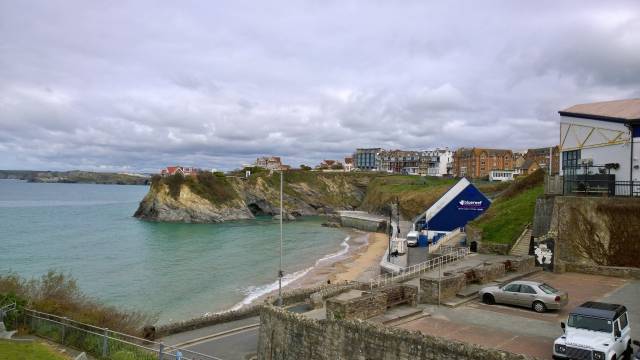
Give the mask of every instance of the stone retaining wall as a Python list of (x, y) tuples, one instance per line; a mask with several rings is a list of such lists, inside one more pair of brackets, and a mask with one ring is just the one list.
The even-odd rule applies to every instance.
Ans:
[(589, 265), (574, 263), (564, 263), (563, 265), (564, 271), (606, 276), (617, 277), (629, 279), (633, 279), (640, 280), (640, 268), (622, 267), (601, 266), (593, 265)]
[(361, 296), (343, 299), (339, 298), (331, 298), (326, 301), (326, 314), (328, 319), (365, 319), (384, 314), (387, 308), (401, 303), (416, 307), (417, 303), (418, 287), (405, 284), (398, 285), (393, 285), (374, 290), (373, 292), (365, 291)]
[[(237, 310), (227, 311), (178, 322), (158, 326), (155, 332), (155, 338), (161, 338), (173, 334), (196, 329), (227, 322), (239, 320), (260, 315), (259, 311), (262, 304), (252, 304)], [(314, 293), (323, 292), (331, 293), (332, 289), (340, 292), (351, 286), (355, 287), (362, 286), (358, 283), (346, 283), (324, 284), (315, 287), (295, 289), (288, 290), (283, 293), (283, 301), (284, 305), (289, 305), (307, 301), (310, 295)], [(263, 301), (268, 304), (273, 304), (276, 300), (275, 296), (270, 296)]]
[(534, 358), (498, 350), (485, 348), (475, 345), (390, 327), (386, 327), (362, 321), (342, 320), (315, 320), (271, 306), (264, 306), (260, 313), (260, 323), (258, 346), (258, 360), (297, 360), (301, 359), (320, 360), (332, 360), (336, 359), (351, 360), (403, 360), (407, 359), (426, 360), (448, 359), (465, 360), (526, 360)]

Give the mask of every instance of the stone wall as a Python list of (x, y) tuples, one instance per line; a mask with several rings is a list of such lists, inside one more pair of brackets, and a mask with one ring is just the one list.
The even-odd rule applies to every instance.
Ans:
[(509, 260), (509, 265), (510, 269), (507, 270), (523, 273), (528, 273), (534, 270), (536, 265), (535, 264), (535, 256), (524, 256), (519, 258)]
[(464, 273), (444, 273), (440, 279), (436, 277), (420, 277), (420, 288), (421, 292), (420, 299), (421, 303), (435, 304), (445, 299), (453, 297), (466, 286), (466, 277)]
[(564, 263), (563, 266), (564, 271), (571, 272), (575, 272), (596, 275), (616, 277), (640, 280), (640, 268), (622, 267), (597, 266), (593, 265), (589, 265), (570, 263)]
[(478, 252), (484, 254), (489, 254), (508, 255), (512, 245), (507, 244), (493, 243), (479, 241), (478, 244)]
[(418, 289), (416, 286), (405, 284), (401, 284), (399, 285), (393, 285), (384, 287), (377, 290), (385, 294), (387, 307), (402, 303), (407, 304), (411, 306), (417, 306)]
[(362, 292), (359, 296), (349, 296), (350, 293), (346, 293), (326, 301), (326, 314), (328, 319), (365, 319), (384, 314), (387, 308), (401, 304), (406, 304), (413, 306), (417, 306), (418, 287), (405, 284), (396, 284), (377, 289), (372, 292), (366, 291)]
[(361, 321), (339, 320), (315, 320), (271, 306), (266, 306), (261, 309), (258, 348), (258, 360), (297, 360), (301, 359), (320, 360), (332, 360), (336, 359), (351, 360), (404, 360), (408, 359), (425, 360), (447, 359), (466, 360), (524, 360), (532, 358), (503, 351), (485, 348), (474, 345), (395, 328), (385, 327)]
[[(258, 316), (260, 308), (263, 304), (254, 304), (235, 310), (222, 312), (187, 320), (166, 324), (158, 327), (155, 332), (155, 337), (158, 338), (181, 332), (197, 329), (217, 324)], [(283, 304), (289, 305), (307, 301), (310, 295), (314, 293), (329, 293), (345, 291), (345, 289), (363, 287), (358, 283), (323, 284), (315, 287), (286, 290), (283, 294)], [(277, 300), (272, 296), (265, 299), (263, 302), (273, 304)]]
[(558, 196), (554, 200), (553, 214), (549, 232), (557, 236), (555, 240), (554, 263), (570, 263), (586, 265), (636, 267), (640, 267), (640, 207), (640, 199), (632, 198), (586, 197)]
[(502, 262), (487, 262), (480, 266), (462, 271), (452, 273), (444, 272), (440, 278), (436, 276), (424, 276), (420, 278), (420, 303), (436, 304), (440, 301), (456, 296), (457, 293), (471, 283), (478, 283), (482, 284), (487, 283), (505, 276), (506, 272), (517, 272), (525, 274), (534, 270), (535, 266), (535, 260), (533, 256), (526, 256), (522, 257), (515, 257)]
[(328, 319), (345, 319), (349, 320), (354, 319), (368, 319), (368, 318), (384, 314), (387, 307), (386, 294), (377, 291), (372, 293), (365, 293), (361, 296), (355, 298), (347, 299), (331, 298), (326, 301), (326, 315)]

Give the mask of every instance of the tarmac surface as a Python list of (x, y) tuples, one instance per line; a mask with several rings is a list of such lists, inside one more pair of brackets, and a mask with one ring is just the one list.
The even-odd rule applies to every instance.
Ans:
[(429, 312), (431, 316), (402, 324), (398, 327), (456, 340), (528, 355), (541, 359), (550, 359), (553, 341), (562, 334), (560, 322), (565, 321), (570, 310), (586, 301), (593, 300), (625, 304), (629, 311), (633, 339), (640, 335), (640, 281), (636, 281), (600, 276), (572, 273), (557, 274), (544, 272), (534, 274), (526, 280), (541, 281), (568, 292), (570, 300), (568, 306), (561, 310), (538, 314), (529, 309), (500, 305), (486, 305), (477, 300), (457, 308), (422, 305), (425, 312)]

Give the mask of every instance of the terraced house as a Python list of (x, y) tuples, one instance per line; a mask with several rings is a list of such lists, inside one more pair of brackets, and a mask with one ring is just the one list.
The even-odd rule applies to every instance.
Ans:
[(389, 150), (382, 150), (376, 155), (377, 170), (379, 171), (393, 173), (399, 173), (412, 175), (416, 175), (418, 174), (421, 155), (419, 151)]
[(492, 170), (512, 170), (514, 167), (514, 158), (511, 150), (503, 149), (475, 148), (461, 148), (456, 151), (454, 156), (453, 171), (455, 176), (462, 177), (476, 178), (487, 177)]

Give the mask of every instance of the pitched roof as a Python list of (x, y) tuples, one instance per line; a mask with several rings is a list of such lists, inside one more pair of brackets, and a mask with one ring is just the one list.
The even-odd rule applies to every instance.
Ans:
[(640, 98), (635, 99), (631, 99), (599, 102), (575, 105), (564, 110), (559, 111), (559, 115), (566, 116), (594, 119), (608, 121), (636, 123), (640, 123)]
[(521, 169), (529, 169), (533, 163), (538, 163), (533, 159), (528, 159), (518, 168)]

